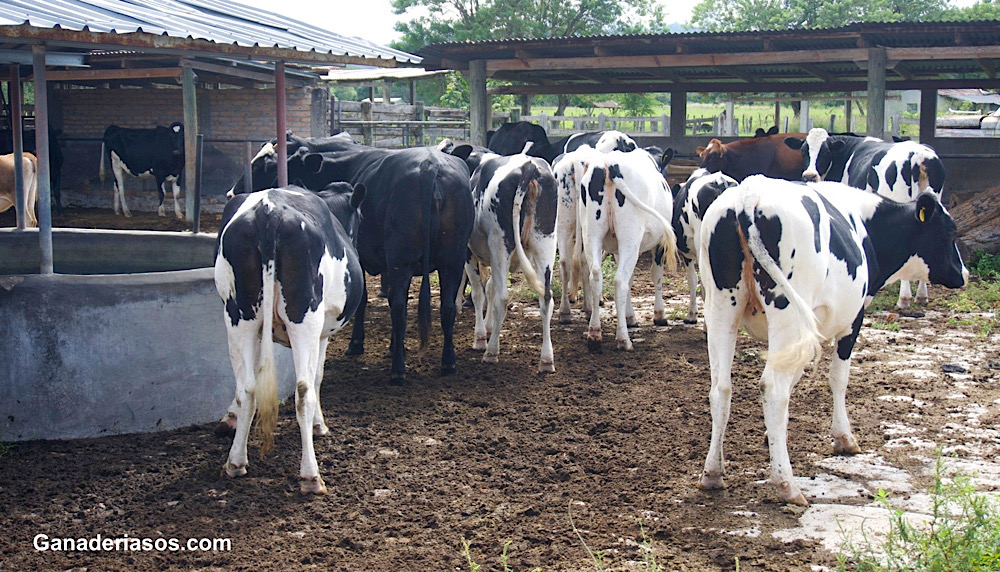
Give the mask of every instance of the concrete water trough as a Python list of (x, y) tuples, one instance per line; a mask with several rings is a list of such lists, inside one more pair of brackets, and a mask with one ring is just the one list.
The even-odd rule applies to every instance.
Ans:
[[(169, 232), (53, 229), (54, 275), (39, 275), (38, 231), (4, 229), (0, 231), (0, 377), (0, 440), (60, 439), (163, 430), (221, 419), (234, 395), (235, 383), (230, 362), (222, 306), (213, 281), (215, 235)], [(294, 385), (290, 350), (276, 345), (281, 395), (291, 395)]]

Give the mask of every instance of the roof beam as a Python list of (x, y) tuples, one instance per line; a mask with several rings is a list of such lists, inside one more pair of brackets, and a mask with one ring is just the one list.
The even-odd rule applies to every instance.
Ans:
[(834, 77), (822, 70), (817, 66), (812, 64), (802, 63), (798, 67), (807, 73), (823, 81), (828, 82), (836, 81)]
[(981, 58), (976, 60), (976, 62), (986, 73), (991, 79), (997, 79), (997, 69), (995, 65), (990, 61), (986, 59)]
[(743, 71), (739, 68), (731, 66), (716, 66), (716, 69), (726, 74), (749, 83), (754, 83), (754, 76)]
[(49, 81), (98, 81), (121, 80), (139, 80), (157, 78), (171, 78), (179, 81), (183, 72), (182, 67), (165, 67), (167, 68), (121, 69), (90, 69), (61, 71), (57, 70), (48, 71), (45, 78)]
[[(181, 67), (188, 67), (200, 71), (238, 78), (246, 79), (261, 83), (273, 84), (275, 81), (275, 76), (273, 72), (269, 73), (260, 72), (238, 68), (235, 64), (227, 65), (203, 62), (194, 60), (185, 59), (181, 61)], [(290, 85), (295, 85), (299, 86), (306, 85), (306, 82), (290, 77), (286, 73), (286, 83)]]

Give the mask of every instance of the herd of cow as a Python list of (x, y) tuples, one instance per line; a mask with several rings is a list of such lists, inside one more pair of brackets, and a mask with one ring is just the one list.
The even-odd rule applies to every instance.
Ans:
[(392, 319), (390, 383), (404, 383), (407, 297), (413, 276), (421, 276), (417, 308), (421, 346), (427, 341), (430, 324), (430, 272), (439, 272), (443, 374), (457, 371), (452, 330), (467, 276), (476, 313), (474, 347), (485, 350), (484, 362), (498, 361), (500, 333), (509, 300), (508, 273), (519, 269), (539, 300), (542, 334), (539, 372), (555, 371), (549, 324), (553, 311), (552, 280), (558, 250), (563, 290), (559, 321), (569, 322), (571, 305), (582, 287), (583, 309), (590, 314), (588, 346), (601, 349), (601, 266), (607, 252), (617, 263), (614, 285), (617, 348), (632, 350), (627, 328), (635, 323), (630, 290), (639, 254), (651, 251), (655, 323), (665, 325), (661, 285), (664, 265), (672, 269), (679, 258), (687, 267), (692, 297), (685, 323), (697, 318), (695, 263), (701, 273), (711, 373), (712, 440), (699, 486), (708, 490), (724, 486), (722, 444), (731, 402), (731, 369), (739, 326), (769, 344), (762, 387), (772, 480), (784, 502), (808, 504), (793, 480), (786, 442), (789, 395), (805, 368), (830, 341), (835, 347), (829, 379), (834, 403), (832, 434), (836, 453), (859, 452), (844, 405), (850, 362), (866, 305), (883, 285), (896, 279), (929, 281), (951, 288), (963, 287), (969, 275), (956, 246), (956, 225), (940, 201), (944, 172), (932, 149), (912, 142), (890, 143), (815, 129), (806, 134), (767, 135), (726, 145), (714, 139), (702, 153), (703, 166), (672, 190), (663, 176), (673, 153), (639, 146), (619, 132), (579, 134), (551, 143), (538, 125), (509, 123), (492, 135), (487, 148), (446, 142), (436, 147), (387, 150), (356, 144), (346, 133), (316, 140), (287, 135), (289, 187), (277, 188), (277, 154), (272, 140), (252, 159), (252, 192), (244, 195), (242, 179), (233, 186), (218, 235), (215, 282), (223, 301), (237, 392), (224, 421), (236, 431), (225, 469), (231, 477), (245, 474), (250, 423), (257, 414), (263, 452), (271, 446), (278, 399), (271, 339), (290, 347), (295, 361), (296, 415), (302, 438), (301, 491), (324, 494), (312, 443), (313, 435), (328, 432), (318, 400), (328, 338), (354, 317), (348, 355), (364, 352), (365, 274), (382, 275)]
[[(367, 293), (364, 275), (381, 276), (391, 315), (391, 383), (404, 384), (407, 299), (413, 277), (421, 277), (416, 316), (422, 348), (431, 329), (431, 272), (439, 273), (443, 375), (458, 370), (452, 332), (468, 279), (475, 312), (474, 348), (483, 350), (486, 363), (498, 361), (500, 335), (509, 300), (508, 274), (519, 269), (539, 300), (542, 338), (538, 371), (556, 371), (549, 326), (554, 307), (552, 284), (557, 251), (563, 288), (558, 319), (567, 323), (578, 292), (589, 317), (588, 348), (601, 350), (602, 263), (608, 252), (615, 258), (614, 297), (617, 348), (633, 350), (627, 329), (636, 323), (630, 292), (639, 255), (651, 251), (655, 324), (666, 325), (662, 292), (663, 266), (673, 270), (678, 259), (686, 266), (691, 298), (685, 323), (697, 321), (695, 264), (700, 269), (711, 374), (712, 438), (699, 487), (709, 489), (724, 487), (722, 444), (731, 402), (731, 369), (739, 326), (769, 345), (761, 384), (773, 482), (784, 501), (807, 505), (793, 478), (785, 440), (790, 390), (829, 341), (835, 345), (829, 378), (834, 403), (832, 433), (836, 453), (859, 452), (844, 405), (850, 362), (867, 303), (888, 281), (903, 280), (899, 305), (910, 304), (908, 280), (922, 280), (917, 301), (926, 300), (926, 281), (954, 288), (965, 286), (968, 274), (956, 246), (956, 225), (942, 204), (944, 169), (933, 149), (910, 141), (896, 142), (817, 130), (794, 134), (759, 133), (757, 137), (725, 144), (715, 139), (699, 151), (702, 164), (684, 184), (670, 188), (664, 177), (673, 152), (640, 147), (623, 132), (581, 133), (550, 143), (541, 127), (523, 122), (501, 126), (485, 148), (467, 144), (387, 150), (357, 144), (345, 133), (326, 138), (287, 137), (288, 187), (277, 188), (278, 166), (274, 140), (264, 146), (252, 161), (249, 195), (242, 179), (234, 185), (223, 213), (216, 249), (215, 284), (224, 304), (229, 346), (237, 390), (224, 422), (236, 431), (225, 469), (232, 478), (246, 473), (248, 435), (255, 415), (263, 454), (272, 446), (278, 399), (272, 340), (292, 349), (296, 383), (296, 415), (302, 439), (301, 491), (320, 494), (326, 491), (315, 457), (312, 436), (328, 432), (318, 400), (329, 337), (354, 318), (347, 354), (362, 354)], [(163, 215), (163, 182), (172, 179), (178, 217), (176, 178), (183, 167), (183, 126), (177, 124), (144, 133), (109, 126), (102, 151), (115, 171), (116, 200), (128, 216), (121, 184), (122, 171), (156, 176)]]

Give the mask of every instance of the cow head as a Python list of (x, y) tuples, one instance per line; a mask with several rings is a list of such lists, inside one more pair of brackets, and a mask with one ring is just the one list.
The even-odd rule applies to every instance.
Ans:
[[(251, 191), (253, 192), (277, 186), (277, 153), (273, 141), (264, 144), (251, 161)], [(245, 194), (245, 175), (242, 175), (227, 193), (227, 198), (231, 198), (237, 194)]]
[(488, 158), (498, 156), (488, 149), (480, 146), (468, 144), (461, 144), (453, 147), (448, 153), (461, 159), (465, 162), (469, 169), (470, 173), (474, 172), (481, 163)]
[(700, 167), (706, 169), (710, 172), (718, 172), (723, 170), (726, 165), (726, 148), (719, 139), (712, 139), (709, 143), (707, 147), (698, 147), (697, 151), (701, 159)]
[(957, 246), (957, 230), (955, 222), (940, 202), (936, 194), (931, 191), (922, 192), (912, 206), (913, 215), (916, 219), (917, 230), (914, 234), (912, 243), (916, 256), (926, 265), (929, 282), (952, 288), (959, 288), (966, 285), (969, 273), (963, 262)]
[(348, 183), (344, 182), (333, 182), (317, 193), (326, 203), (331, 212), (355, 243), (360, 220), (359, 207), (364, 199), (366, 192), (365, 186), (361, 183), (353, 187)]
[(832, 166), (834, 155), (844, 149), (845, 143), (840, 140), (830, 140), (828, 132), (820, 127), (810, 130), (805, 139), (794, 137), (787, 137), (784, 142), (787, 146), (795, 150), (799, 150), (803, 157), (804, 170), (802, 176), (802, 180), (808, 182), (817, 182), (824, 178)]
[(183, 157), (185, 148), (184, 135), (184, 128), (182, 123), (178, 122), (174, 122), (169, 126), (170, 138), (172, 153), (175, 157)]

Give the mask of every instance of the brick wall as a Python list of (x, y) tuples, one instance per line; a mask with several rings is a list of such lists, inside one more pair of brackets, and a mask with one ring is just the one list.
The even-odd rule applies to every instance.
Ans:
[[(110, 174), (102, 186), (98, 174), (101, 138), (106, 127), (112, 124), (129, 128), (149, 128), (183, 120), (182, 88), (57, 89), (52, 92), (54, 127), (63, 129), (63, 144), (66, 162), (63, 168), (63, 203), (82, 206), (111, 207)], [(199, 128), (205, 139), (203, 155), (202, 191), (209, 206), (218, 200), (242, 174), (246, 140), (252, 141), (254, 149), (276, 135), (274, 89), (208, 89), (199, 87), (197, 91)], [(324, 136), (329, 111), (323, 108), (324, 97), (313, 97), (312, 87), (296, 87), (285, 90), (288, 128), (302, 136)], [(155, 210), (158, 201), (153, 180), (131, 178), (125, 181), (130, 210)], [(169, 211), (171, 205), (169, 195), (166, 202)]]

